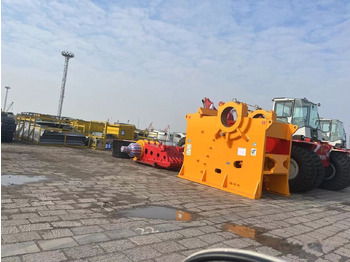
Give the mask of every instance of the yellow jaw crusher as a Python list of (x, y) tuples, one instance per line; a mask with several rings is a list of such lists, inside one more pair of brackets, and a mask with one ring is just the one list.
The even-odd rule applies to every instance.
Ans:
[[(276, 121), (275, 111), (256, 110), (248, 113), (248, 107), (245, 103), (227, 102), (219, 106), (218, 110), (205, 108), (199, 108), (197, 113), (186, 115), (187, 125), (187, 131), (183, 165), (179, 177), (217, 188), (253, 199), (259, 199), (263, 189), (269, 192), (289, 197), (288, 179), (292, 134), (297, 130), (297, 126)], [(234, 117), (229, 118), (234, 113)]]

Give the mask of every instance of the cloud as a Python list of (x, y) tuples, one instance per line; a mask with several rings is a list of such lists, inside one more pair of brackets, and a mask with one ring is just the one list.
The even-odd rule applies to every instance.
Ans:
[[(62, 50), (74, 51), (76, 57), (70, 61), (63, 112), (74, 117), (105, 120), (110, 118), (141, 123), (144, 128), (152, 121), (156, 127), (164, 127), (168, 124), (178, 131), (186, 128), (185, 114), (196, 111), (201, 104), (202, 97), (210, 96), (213, 101), (230, 100), (234, 97), (252, 104), (258, 104), (268, 109), (272, 107), (271, 99), (276, 96), (307, 97), (323, 104), (325, 116), (339, 118), (346, 122), (348, 117), (344, 112), (348, 111), (350, 55), (349, 49), (350, 33), (350, 3), (338, 1), (332, 3), (317, 1), (276, 1), (200, 1), (157, 1), (25, 1), (3, 0), (2, 5), (2, 85), (13, 86), (9, 96), (15, 102), (14, 108), (19, 111), (33, 110), (55, 114), (57, 107), (63, 64)], [(340, 106), (333, 107), (336, 100)]]

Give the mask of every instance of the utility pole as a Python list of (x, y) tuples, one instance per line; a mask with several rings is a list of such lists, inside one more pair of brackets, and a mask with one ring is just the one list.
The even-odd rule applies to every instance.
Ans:
[(58, 110), (57, 116), (58, 114), (59, 119), (61, 119), (61, 116), (63, 103), (65, 88), (66, 81), (68, 68), (68, 63), (70, 58), (74, 58), (74, 54), (71, 52), (66, 51), (62, 51), (61, 54), (65, 57), (65, 61), (63, 75), (61, 87), (60, 97), (59, 101)]
[(6, 106), (8, 94), (8, 90), (11, 88), (7, 86), (5, 86), (6, 92), (4, 103), (3, 111), (5, 112), (6, 110)]

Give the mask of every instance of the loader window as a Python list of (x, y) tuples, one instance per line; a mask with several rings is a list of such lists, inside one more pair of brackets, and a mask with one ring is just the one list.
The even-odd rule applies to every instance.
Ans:
[(297, 102), (296, 105), (294, 109), (293, 115), (292, 124), (298, 125), (300, 127), (306, 126), (308, 121), (307, 122), (308, 108), (304, 106), (298, 106)]
[(328, 121), (322, 120), (321, 122), (320, 120), (320, 125), (322, 133), (322, 136), (323, 140), (328, 141), (330, 141), (330, 130), (331, 126), (330, 121)]
[(343, 125), (343, 123), (339, 121), (334, 121), (333, 119), (331, 127), (331, 134), (330, 141), (333, 142), (334, 142), (338, 140), (346, 140), (346, 137)]
[(330, 122), (328, 121), (321, 121), (320, 124), (321, 124), (321, 128), (322, 132), (329, 132), (330, 130)]
[(276, 102), (275, 107), (276, 116), (279, 118), (282, 117), (290, 117), (292, 114), (292, 110), (293, 102), (291, 101), (285, 101), (283, 102)]
[(313, 104), (311, 105), (310, 106), (310, 118), (309, 125), (313, 128), (319, 129), (319, 118), (317, 105)]
[(295, 104), (293, 114), (292, 124), (298, 125), (300, 127), (306, 126), (315, 129), (320, 129), (320, 124), (317, 105), (305, 100), (297, 99), (299, 100), (295, 100)]

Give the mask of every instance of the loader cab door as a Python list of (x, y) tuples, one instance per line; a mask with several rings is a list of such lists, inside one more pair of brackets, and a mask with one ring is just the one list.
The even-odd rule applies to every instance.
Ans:
[(332, 120), (330, 132), (330, 141), (332, 142), (339, 147), (341, 147), (345, 148), (346, 146), (346, 136), (344, 126), (342, 122), (338, 120)]
[(283, 122), (287, 123), (291, 123), (292, 122), (293, 104), (294, 104), (293, 101), (277, 101), (279, 102), (275, 102), (275, 104), (274, 111), (276, 112), (277, 120)]
[(325, 141), (330, 141), (331, 131), (331, 121), (327, 120), (321, 120), (320, 123), (320, 125), (322, 133), (322, 139)]

